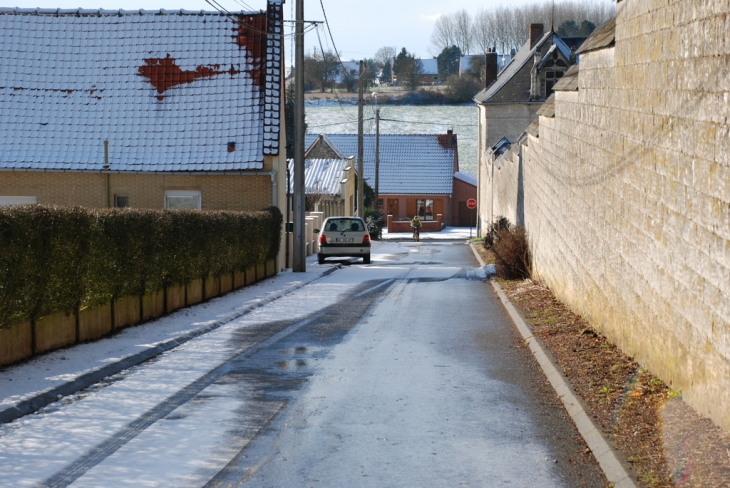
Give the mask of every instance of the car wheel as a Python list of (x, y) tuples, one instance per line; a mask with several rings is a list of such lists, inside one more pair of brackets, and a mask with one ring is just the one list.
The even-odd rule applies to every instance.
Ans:
[(363, 263), (366, 264), (370, 264), (371, 260), (371, 258), (370, 254), (366, 254), (368, 255), (363, 256)]
[(325, 256), (321, 255), (323, 254), (318, 254), (317, 256), (319, 265), (320, 264), (324, 264), (325, 262)]

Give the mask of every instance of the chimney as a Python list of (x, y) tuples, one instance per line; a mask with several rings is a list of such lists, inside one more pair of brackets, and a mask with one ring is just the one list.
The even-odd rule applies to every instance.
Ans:
[(541, 23), (534, 23), (530, 25), (529, 38), (530, 46), (529, 44), (531, 50), (539, 40), (544, 34), (544, 25)]
[(490, 50), (484, 55), (486, 56), (485, 69), (485, 88), (487, 88), (497, 79), (498, 75), (498, 56), (495, 50)]

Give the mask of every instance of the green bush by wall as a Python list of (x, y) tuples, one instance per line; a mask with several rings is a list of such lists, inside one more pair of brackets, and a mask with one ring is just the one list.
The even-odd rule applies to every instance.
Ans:
[(211, 274), (215, 276), (235, 271), (242, 271), (275, 258), (280, 245), (282, 218), (281, 212), (275, 206), (258, 212), (186, 211), (73, 208), (35, 205), (0, 208), (0, 328), (24, 320), (36, 320), (53, 313), (63, 311), (70, 312), (79, 307), (99, 305), (121, 297), (158, 291), (169, 285), (185, 283)]

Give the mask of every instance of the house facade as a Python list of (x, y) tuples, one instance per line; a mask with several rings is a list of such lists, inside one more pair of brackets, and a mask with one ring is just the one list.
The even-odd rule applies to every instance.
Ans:
[(162, 209), (256, 210), (273, 205), (285, 209), (286, 175), (283, 87), (283, 54), (282, 3), (276, 0), (269, 0), (266, 11), (222, 15), (218, 12), (24, 9), (0, 9), (0, 80), (0, 132), (0, 205), (21, 203)]
[[(545, 32), (543, 24), (530, 24), (528, 41), (511, 58), (506, 66), (500, 70), (498, 63), (498, 55), (493, 52), (486, 54), (486, 87), (474, 97), (478, 110), (478, 179), (481, 196), (483, 188), (488, 187), (488, 180), (492, 172), (491, 163), (495, 159), (490, 148), (497, 146), (502, 138), (512, 141), (517, 141), (531, 123), (536, 119), (538, 110), (552, 93), (555, 85), (577, 61), (576, 50), (586, 38), (579, 37), (562, 38), (551, 31)], [(479, 229), (486, 228), (494, 218), (486, 198), (481, 198), (478, 205)]]
[[(458, 225), (463, 216), (460, 210), (469, 198), (476, 198), (476, 180), (459, 172), (457, 137), (451, 130), (444, 134), (380, 134), (378, 183), (379, 207), (384, 214), (392, 215), (395, 220), (410, 219), (417, 214), (425, 221), (440, 220), (445, 226)], [(329, 158), (357, 155), (357, 134), (308, 134), (305, 143), (307, 149), (305, 158)], [(365, 180), (371, 188), (375, 189), (375, 135), (369, 134), (363, 137), (364, 171)]]
[[(354, 215), (356, 203), (356, 172), (354, 158), (322, 159), (305, 159), (305, 190), (306, 212), (321, 212), (324, 218), (332, 216), (341, 216)], [(294, 160), (289, 160), (289, 197), (294, 193)], [(290, 201), (290, 210), (292, 210)]]

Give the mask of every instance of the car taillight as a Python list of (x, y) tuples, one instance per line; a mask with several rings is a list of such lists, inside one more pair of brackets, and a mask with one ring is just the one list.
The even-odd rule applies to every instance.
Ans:
[(319, 239), (318, 237), (318, 242), (321, 244), (325, 244), (327, 243), (327, 239), (325, 235), (324, 234), (320, 234)]
[(372, 242), (371, 241), (370, 238), (368, 234), (366, 234), (363, 238), (363, 244)]

